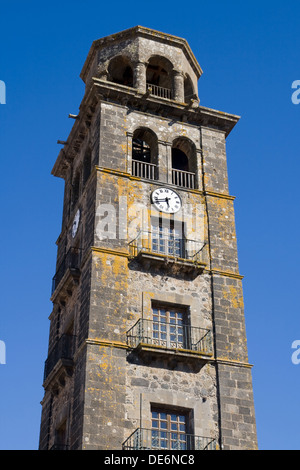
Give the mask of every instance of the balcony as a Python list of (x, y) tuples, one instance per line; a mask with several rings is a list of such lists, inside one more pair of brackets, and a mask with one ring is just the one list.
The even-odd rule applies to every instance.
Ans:
[(52, 280), (52, 290), (51, 294), (53, 295), (58, 286), (65, 277), (67, 278), (71, 277), (71, 280), (75, 281), (79, 279), (80, 273), (79, 269), (81, 260), (81, 249), (77, 248), (70, 248), (60, 265), (55, 275)]
[(141, 231), (133, 241), (129, 242), (129, 247), (130, 257), (136, 259), (148, 267), (155, 264), (169, 269), (173, 268), (177, 270), (179, 269), (183, 272), (187, 272), (196, 271), (197, 273), (202, 272), (206, 265), (204, 258), (204, 252), (205, 242), (178, 237), (174, 234), (167, 235), (155, 232)]
[(156, 321), (145, 319), (139, 319), (131, 329), (127, 333), (127, 343), (129, 347), (135, 350), (141, 355), (147, 355), (151, 354), (167, 356), (172, 359), (176, 358), (181, 360), (206, 360), (211, 358), (213, 354), (212, 339), (211, 331), (209, 330), (179, 323), (168, 323), (161, 321)]
[(55, 368), (57, 372), (62, 370), (69, 375), (72, 371), (73, 365), (73, 360), (75, 349), (76, 337), (72, 335), (63, 334), (59, 339), (50, 353), (45, 363), (44, 374), (44, 382), (54, 370)]
[(156, 165), (151, 163), (144, 162), (135, 160), (132, 160), (132, 175), (138, 177), (151, 180), (155, 180), (156, 178)]
[(188, 434), (169, 431), (164, 431), (153, 429), (137, 428), (122, 445), (122, 450), (216, 450), (216, 442), (215, 438), (198, 436), (192, 434)]
[(196, 188), (195, 183), (195, 173), (180, 170), (176, 169), (172, 169), (172, 184), (173, 184), (177, 186), (190, 189), (194, 189)]
[(172, 99), (172, 93), (171, 89), (162, 87), (148, 83), (146, 85), (147, 90), (151, 95), (156, 96), (161, 98)]

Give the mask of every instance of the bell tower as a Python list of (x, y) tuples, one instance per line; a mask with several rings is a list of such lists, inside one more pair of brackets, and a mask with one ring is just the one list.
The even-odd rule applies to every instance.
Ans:
[(238, 267), (233, 198), (229, 193), (226, 158), (226, 140), (239, 117), (200, 106), (198, 84), (202, 71), (185, 39), (138, 26), (93, 42), (80, 76), (85, 84), (85, 92), (69, 136), (58, 156), (51, 174), (64, 179), (65, 187), (61, 233), (57, 240), (57, 263), (52, 285), (53, 310), (50, 316), (49, 350), (45, 365), (40, 438), (40, 449), (97, 449), (120, 450), (161, 449), (176, 450), (257, 449), (251, 373), (247, 352), (241, 275)]

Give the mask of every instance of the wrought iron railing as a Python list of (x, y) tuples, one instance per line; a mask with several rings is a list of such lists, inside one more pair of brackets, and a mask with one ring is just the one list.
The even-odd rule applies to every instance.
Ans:
[(152, 180), (156, 180), (156, 165), (151, 163), (144, 162), (136, 160), (132, 160), (132, 175), (134, 176)]
[(204, 263), (204, 255), (203, 250), (206, 244), (205, 242), (195, 240), (191, 240), (184, 237), (178, 237), (174, 235), (167, 235), (155, 232), (144, 231), (140, 231), (136, 238), (129, 243), (130, 256), (137, 257), (141, 252), (148, 253), (152, 253), (174, 258), (186, 260), (196, 263)]
[(203, 353), (205, 355), (212, 355), (212, 341), (211, 330), (200, 328), (178, 323), (170, 323), (145, 319), (139, 319), (127, 333), (127, 344), (132, 348), (136, 348), (138, 345), (143, 344), (158, 346), (171, 349), (181, 349), (199, 352)]
[(209, 437), (204, 437), (195, 435), (176, 432), (152, 429), (138, 428), (133, 432), (123, 444), (123, 450), (216, 450), (216, 439)]
[(45, 362), (44, 375), (44, 381), (46, 379), (60, 359), (65, 359), (72, 360), (75, 352), (76, 336), (64, 334), (59, 339), (50, 353), (48, 357)]
[(191, 172), (174, 169), (172, 169), (172, 184), (182, 187), (183, 187), (191, 189), (195, 189), (195, 173)]
[(148, 83), (146, 85), (148, 91), (149, 89), (150, 93), (150, 94), (163, 98), (172, 99), (172, 93), (171, 89), (170, 89)]
[(68, 269), (73, 270), (79, 270), (81, 259), (81, 249), (72, 247), (69, 250), (66, 254), (58, 268), (58, 269), (55, 275), (52, 280), (52, 295), (62, 279), (64, 275)]

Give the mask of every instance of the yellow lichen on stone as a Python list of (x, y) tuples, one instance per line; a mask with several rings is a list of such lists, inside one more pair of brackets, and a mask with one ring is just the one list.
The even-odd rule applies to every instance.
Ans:
[(229, 300), (231, 303), (232, 307), (237, 308), (242, 308), (244, 307), (243, 296), (241, 290), (233, 286), (228, 286), (228, 290), (224, 287), (223, 292), (224, 299)]

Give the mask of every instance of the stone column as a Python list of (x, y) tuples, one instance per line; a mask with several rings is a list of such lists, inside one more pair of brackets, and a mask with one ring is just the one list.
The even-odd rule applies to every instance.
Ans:
[(168, 142), (169, 143), (166, 143), (167, 161), (167, 182), (170, 184), (172, 184), (172, 144)]
[(132, 145), (133, 133), (131, 132), (127, 132), (127, 154), (126, 156), (127, 160), (126, 165), (126, 169), (127, 173), (132, 174)]
[(170, 147), (166, 144), (167, 143), (162, 141), (158, 141), (158, 164), (159, 176), (159, 180), (165, 183), (169, 183), (169, 152), (168, 147)]
[(173, 73), (173, 86), (174, 94), (173, 99), (180, 102), (184, 102), (184, 80), (183, 73), (180, 71), (174, 70)]
[(146, 93), (146, 64), (143, 62), (139, 61), (135, 63), (134, 68), (134, 87), (138, 89), (138, 91), (142, 93)]

